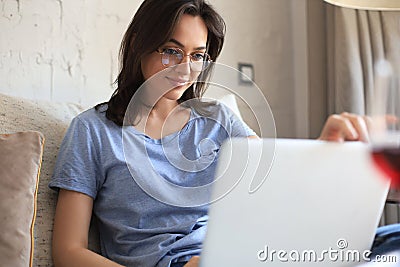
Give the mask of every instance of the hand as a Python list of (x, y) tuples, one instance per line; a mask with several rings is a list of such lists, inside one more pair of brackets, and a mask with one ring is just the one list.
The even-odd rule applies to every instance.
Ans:
[(199, 264), (200, 257), (198, 256), (193, 256), (189, 261), (188, 263), (183, 266), (185, 267), (197, 267)]
[(369, 129), (368, 131), (369, 118), (365, 116), (361, 116), (345, 112), (340, 114), (341, 115), (336, 114), (329, 116), (318, 139), (321, 140), (341, 142), (348, 141), (356, 141), (369, 142)]

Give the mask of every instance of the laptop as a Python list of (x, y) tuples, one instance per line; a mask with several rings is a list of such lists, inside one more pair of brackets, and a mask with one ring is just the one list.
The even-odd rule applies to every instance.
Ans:
[(359, 142), (336, 143), (312, 140), (277, 139), (265, 139), (257, 140), (242, 138), (229, 141), (223, 144), (220, 152), (210, 206), (208, 228), (200, 261), (200, 267), (223, 266), (356, 266), (368, 259), (369, 252), (383, 209), (389, 187), (389, 183), (373, 165), (370, 158), (368, 146)]

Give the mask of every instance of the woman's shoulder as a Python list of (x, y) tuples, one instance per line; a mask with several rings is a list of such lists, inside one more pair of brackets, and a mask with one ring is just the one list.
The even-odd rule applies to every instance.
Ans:
[(75, 117), (74, 120), (79, 120), (86, 123), (92, 122), (95, 120), (101, 120), (101, 113), (100, 113), (93, 107), (82, 112)]
[(93, 128), (93, 127), (97, 128), (100, 127), (109, 126), (113, 124), (111, 121), (106, 118), (106, 113), (107, 107), (105, 106), (101, 106), (98, 108), (93, 107), (86, 110), (81, 113), (74, 118), (74, 121), (78, 121), (83, 124), (88, 128)]

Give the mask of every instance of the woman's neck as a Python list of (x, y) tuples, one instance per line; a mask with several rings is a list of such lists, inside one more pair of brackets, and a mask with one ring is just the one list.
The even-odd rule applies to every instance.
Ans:
[(172, 100), (163, 98), (161, 98), (152, 108), (150, 112), (149, 117), (156, 117), (164, 120), (174, 112), (174, 110), (178, 109), (179, 104), (176, 100)]
[(189, 120), (190, 116), (190, 109), (180, 106), (176, 100), (164, 99), (160, 99), (151, 109), (147, 114), (142, 114), (142, 117), (138, 124), (133, 127), (143, 132), (147, 135), (155, 139), (159, 139), (163, 137), (178, 131), (182, 129), (186, 125)]

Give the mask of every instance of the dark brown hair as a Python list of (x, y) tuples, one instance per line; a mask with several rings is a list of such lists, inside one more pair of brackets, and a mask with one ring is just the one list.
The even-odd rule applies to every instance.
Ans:
[[(207, 47), (207, 52), (214, 62), (219, 55), (224, 42), (225, 32), (225, 23), (221, 16), (215, 11), (213, 7), (203, 0), (145, 0), (141, 5), (132, 20), (122, 40), (120, 51), (120, 71), (116, 80), (117, 88), (108, 102), (96, 105), (96, 109), (105, 104), (109, 104), (106, 113), (106, 117), (118, 125), (122, 126), (128, 105), (132, 97), (144, 82), (144, 78), (141, 69), (141, 58), (145, 55), (151, 53), (170, 40), (176, 25), (183, 14), (187, 14), (195, 16), (199, 16), (203, 19), (208, 30)], [(198, 80), (186, 90), (178, 101), (180, 103), (193, 98), (200, 98), (207, 88), (207, 84), (212, 68), (208, 68), (199, 75)]]

